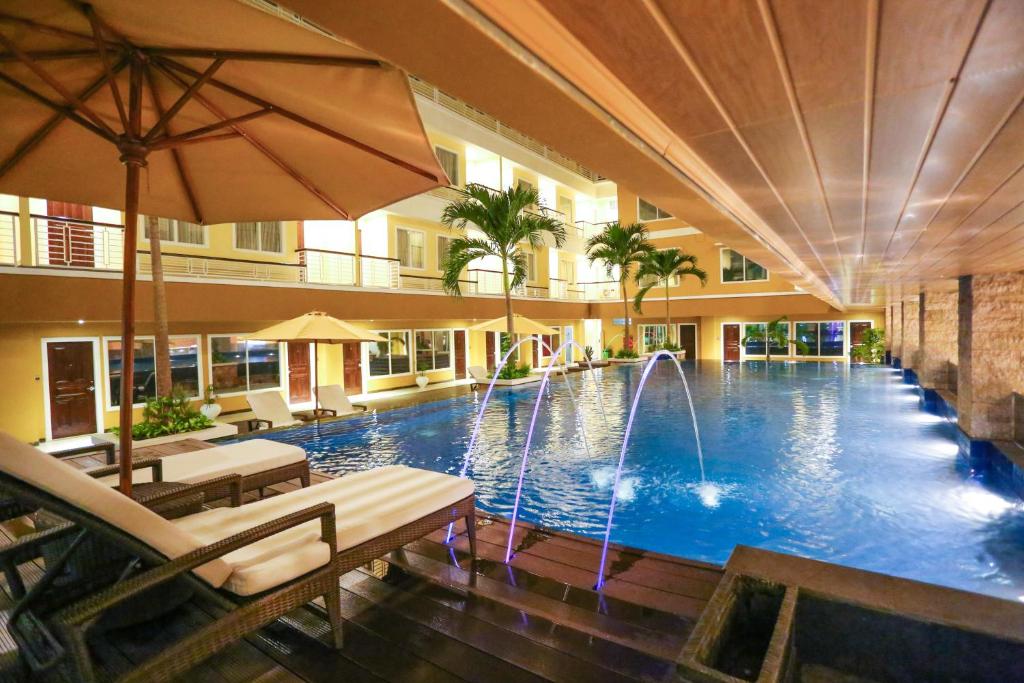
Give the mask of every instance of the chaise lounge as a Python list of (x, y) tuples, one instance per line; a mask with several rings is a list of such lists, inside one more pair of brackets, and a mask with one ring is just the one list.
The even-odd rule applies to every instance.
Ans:
[(477, 390), (480, 384), (489, 384), (490, 378), (487, 369), (482, 366), (468, 366), (468, 372), (473, 381), (470, 387), (471, 390)]
[(255, 417), (247, 421), (249, 430), (253, 431), (263, 424), (268, 428), (293, 426), (302, 424), (302, 421), (293, 415), (279, 392), (275, 391), (265, 391), (246, 394), (246, 399)]
[[(89, 629), (110, 610), (177, 579), (228, 613), (185, 637), (123, 676), (126, 681), (158, 681), (172, 679), (230, 643), (322, 595), (336, 646), (342, 646), (339, 576), (462, 517), (466, 519), (471, 551), (475, 557), (474, 485), (468, 480), (398, 465), (361, 472), (240, 507), (209, 509), (171, 521), (96, 480), (0, 432), (0, 490), (29, 506), (44, 508), (72, 522), (76, 539), (12, 611), (8, 627), (32, 672), (43, 671), (66, 659), (73, 664), (75, 680), (96, 680), (87, 637)], [(71, 555), (87, 536), (100, 539), (139, 560), (139, 570), (84, 598), (70, 603), (43, 599)], [(53, 541), (44, 533), (0, 550), (0, 554), (31, 555), (32, 546)], [(166, 503), (169, 497), (193, 495), (205, 485), (196, 485), (149, 502)], [(228, 477), (204, 484), (224, 485)]]
[(352, 404), (344, 392), (343, 388), (338, 384), (319, 387), (319, 401), (322, 408), (332, 412), (337, 416), (341, 416), (358, 412), (363, 412), (367, 411), (367, 406), (359, 404)]

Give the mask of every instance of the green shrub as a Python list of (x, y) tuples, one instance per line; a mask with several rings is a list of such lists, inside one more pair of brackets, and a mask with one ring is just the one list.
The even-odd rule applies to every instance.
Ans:
[(528, 364), (518, 365), (510, 359), (508, 363), (504, 366), (498, 375), (498, 379), (505, 380), (524, 378), (530, 374), (532, 367)]
[(615, 358), (620, 359), (635, 359), (639, 357), (639, 355), (634, 349), (630, 348), (620, 348), (615, 354)]
[(662, 345), (661, 350), (668, 351), (672, 353), (676, 353), (680, 351), (681, 347), (671, 342), (667, 342)]
[[(143, 409), (142, 422), (132, 425), (132, 438), (137, 441), (203, 429), (213, 426), (213, 422), (192, 406), (189, 398), (182, 391), (176, 391), (171, 396), (148, 399)], [(112, 433), (119, 434), (119, 428), (113, 428)]]
[(885, 347), (885, 333), (884, 329), (878, 328), (870, 328), (865, 331), (860, 345), (853, 346), (850, 350), (852, 358), (857, 361), (867, 363), (879, 363), (884, 355)]

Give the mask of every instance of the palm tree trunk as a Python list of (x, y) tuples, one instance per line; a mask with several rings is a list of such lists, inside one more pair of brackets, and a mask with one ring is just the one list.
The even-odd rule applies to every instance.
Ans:
[(625, 280), (620, 281), (620, 286), (623, 298), (624, 310), (623, 335), (623, 349), (630, 348), (629, 341), (630, 337), (628, 296), (627, 297)]
[[(502, 258), (502, 262), (503, 288), (505, 297), (507, 332), (510, 347), (514, 342), (514, 317), (512, 305), (509, 277), (508, 276), (508, 264), (507, 259)], [(518, 363), (518, 351), (516, 355)]]
[(172, 381), (169, 350), (169, 336), (166, 293), (162, 267), (160, 228), (158, 220), (147, 216), (149, 232), (155, 327), (155, 344), (154, 353), (155, 357), (156, 387), (157, 395), (162, 397), (172, 395)]
[(671, 325), (669, 288), (668, 279), (666, 279), (665, 290), (666, 316), (666, 343), (672, 343)]

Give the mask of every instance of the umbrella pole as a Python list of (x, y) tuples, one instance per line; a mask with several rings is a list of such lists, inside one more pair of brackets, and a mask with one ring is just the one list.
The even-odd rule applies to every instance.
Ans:
[(314, 416), (319, 416), (319, 410), (320, 408), (318, 391), (319, 387), (318, 375), (319, 375), (318, 348), (318, 341), (314, 339), (314, 364), (313, 375), (315, 399)]

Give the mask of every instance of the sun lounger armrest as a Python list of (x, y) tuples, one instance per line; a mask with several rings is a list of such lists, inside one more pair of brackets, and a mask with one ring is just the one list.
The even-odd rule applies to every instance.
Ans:
[(330, 546), (332, 562), (337, 553), (334, 504), (319, 503), (252, 528), (203, 547), (116, 584), (63, 609), (57, 617), (58, 622), (71, 627), (77, 626), (95, 619), (105, 611), (120, 603), (238, 549), (317, 518), (321, 519), (321, 540)]
[(368, 406), (367, 406), (363, 404), (351, 404), (354, 409), (360, 409), (364, 412), (368, 411)]
[[(145, 458), (132, 461), (131, 468), (133, 471), (146, 468), (153, 468), (152, 480), (156, 482), (162, 481), (162, 462), (161, 458)], [(120, 473), (120, 464), (115, 464), (88, 469), (84, 472), (94, 478), (99, 478)]]
[(19, 565), (32, 561), (42, 556), (42, 548), (47, 544), (69, 535), (77, 531), (76, 527), (70, 523), (49, 528), (43, 531), (27, 534), (0, 548), (0, 567), (6, 578), (13, 597), (19, 599), (25, 595), (25, 586), (18, 569)]
[(247, 420), (247, 427), (249, 432), (256, 431), (259, 427), (261, 423), (266, 425), (267, 429), (273, 429), (273, 422), (269, 420), (260, 418), (253, 418)]
[(137, 502), (151, 508), (165, 504), (184, 497), (193, 496), (198, 493), (203, 494), (206, 501), (211, 501), (228, 496), (231, 500), (231, 507), (237, 507), (241, 505), (242, 486), (242, 476), (237, 474), (230, 474), (200, 482), (186, 485), (179, 489), (157, 493), (147, 496), (143, 495), (137, 498)]

